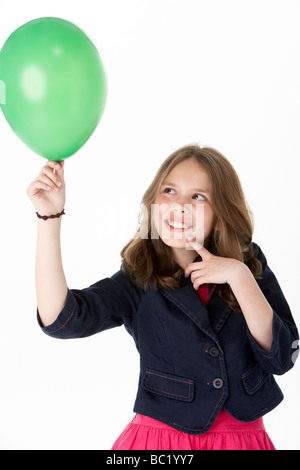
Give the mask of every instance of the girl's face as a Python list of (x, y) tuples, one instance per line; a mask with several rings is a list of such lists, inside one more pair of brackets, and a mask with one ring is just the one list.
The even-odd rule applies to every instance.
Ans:
[(186, 240), (188, 236), (194, 236), (199, 243), (203, 244), (205, 239), (208, 237), (215, 225), (215, 215), (210, 202), (211, 186), (211, 182), (210, 177), (204, 167), (193, 158), (189, 158), (176, 165), (170, 172), (163, 183), (158, 196), (155, 202), (153, 214), (153, 221), (156, 229), (160, 237), (165, 244), (171, 247), (176, 260), (181, 265), (186, 263), (182, 261), (183, 257), (187, 263), (194, 258), (195, 252), (191, 253), (191, 248)]

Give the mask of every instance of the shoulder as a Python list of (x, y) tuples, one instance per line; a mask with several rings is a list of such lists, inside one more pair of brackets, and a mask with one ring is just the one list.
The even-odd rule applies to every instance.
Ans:
[(115, 289), (122, 293), (123, 295), (128, 296), (128, 295), (134, 298), (138, 303), (141, 299), (145, 293), (136, 283), (134, 283), (129, 274), (126, 273), (121, 269), (112, 275), (109, 279)]
[(113, 281), (121, 286), (122, 286), (138, 291), (143, 292), (143, 290), (142, 289), (138, 287), (136, 283), (134, 283), (129, 274), (126, 273), (121, 269), (114, 274), (109, 278)]
[(142, 290), (131, 280), (130, 276), (120, 269), (120, 270), (110, 276), (100, 280), (90, 286), (88, 289), (94, 286), (104, 287), (105, 286), (109, 287), (111, 289), (115, 289), (117, 294), (117, 292), (120, 287), (121, 291), (123, 288), (136, 291)]
[(250, 245), (252, 249), (253, 257), (254, 258), (258, 259), (261, 262), (263, 270), (267, 265), (267, 261), (266, 257), (261, 248), (257, 243), (253, 242), (251, 242), (251, 245)]
[(130, 308), (136, 308), (140, 302), (144, 292), (136, 285), (132, 281), (128, 275), (121, 270), (118, 270), (115, 274), (100, 280), (81, 290), (76, 290), (72, 289), (72, 292), (77, 294), (80, 297), (84, 297), (93, 295), (98, 299), (105, 299), (113, 304), (126, 306), (127, 305), (132, 307)]

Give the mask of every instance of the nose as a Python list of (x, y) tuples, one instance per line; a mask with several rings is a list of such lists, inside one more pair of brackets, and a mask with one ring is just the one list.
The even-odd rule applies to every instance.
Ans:
[(170, 207), (170, 211), (173, 211), (177, 213), (178, 214), (189, 214), (191, 211), (191, 204), (182, 203), (180, 202), (176, 202)]

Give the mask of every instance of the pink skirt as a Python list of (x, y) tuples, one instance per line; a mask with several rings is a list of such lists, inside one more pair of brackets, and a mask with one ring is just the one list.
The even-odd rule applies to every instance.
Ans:
[(265, 429), (262, 418), (250, 423), (239, 422), (222, 409), (216, 419), (212, 426), (205, 434), (199, 435), (193, 435), (181, 432), (161, 422), (143, 415), (137, 414), (125, 429), (113, 445), (112, 450), (276, 450)]

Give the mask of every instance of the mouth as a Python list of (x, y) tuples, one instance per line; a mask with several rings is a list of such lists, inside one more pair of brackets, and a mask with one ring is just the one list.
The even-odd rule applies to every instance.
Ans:
[(171, 231), (175, 231), (184, 232), (185, 230), (189, 230), (192, 229), (192, 225), (182, 222), (167, 219), (165, 220), (165, 224)]

